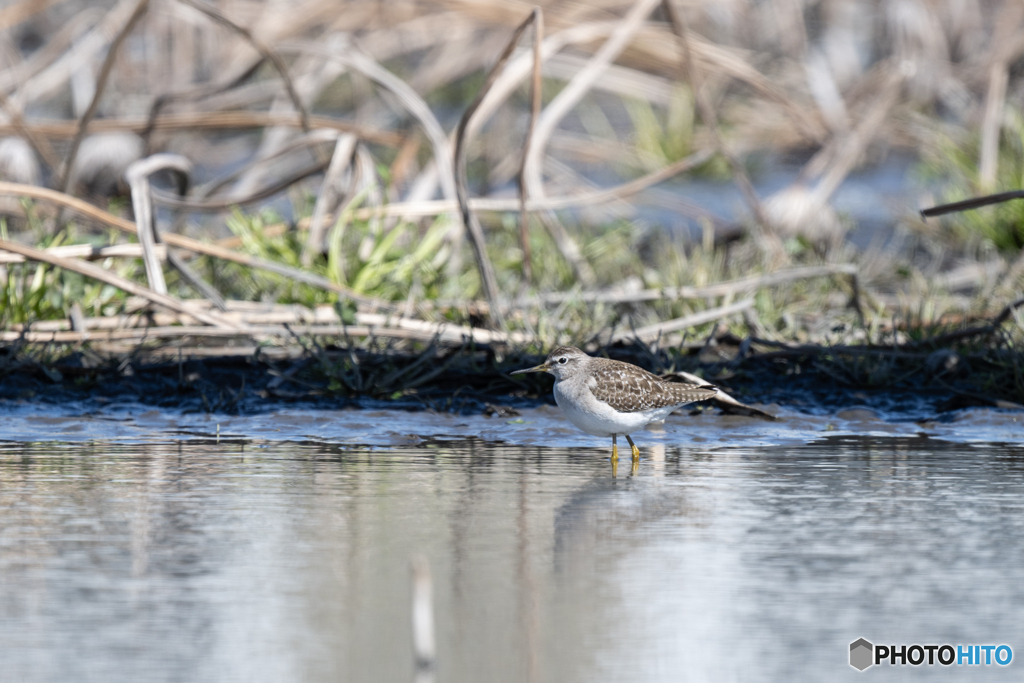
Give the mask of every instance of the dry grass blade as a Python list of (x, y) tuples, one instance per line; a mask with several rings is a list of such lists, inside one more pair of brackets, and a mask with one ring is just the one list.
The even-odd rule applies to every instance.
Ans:
[(490, 305), (491, 322), (496, 326), (500, 326), (501, 320), (498, 304), (498, 285), (493, 266), (487, 253), (485, 239), (481, 225), (472, 212), (468, 200), (467, 178), (464, 153), (466, 132), (470, 120), (478, 108), (511, 56), (521, 36), (537, 19), (539, 12), (535, 11), (517, 27), (502, 53), (489, 71), (475, 98), (464, 112), (455, 131), (454, 158), (457, 197), (464, 225), (469, 233), (482, 283), (485, 296)]
[(612, 337), (613, 341), (631, 339), (638, 339), (642, 341), (654, 341), (663, 335), (684, 330), (688, 328), (716, 321), (733, 314), (742, 312), (753, 307), (754, 303), (753, 299), (745, 299), (739, 302), (703, 311), (671, 320), (658, 323), (627, 332), (618, 333)]
[(148, 8), (149, 0), (140, 0), (128, 20), (117, 35), (109, 48), (97, 79), (93, 97), (88, 107), (78, 122), (77, 129), (69, 150), (59, 182), (55, 183), (61, 192), (66, 191), (69, 183), (78, 151), (88, 129), (89, 125), (97, 110), (118, 53), (127, 36), (142, 17)]
[(280, 56), (260, 41), (249, 31), (227, 17), (217, 9), (197, 0), (178, 0), (178, 1), (199, 11), (241, 35), (261, 55), (272, 63), (281, 77), (293, 106), (300, 117), (301, 127), (304, 132), (308, 132), (310, 128), (309, 113), (298, 94), (288, 72), (287, 68)]
[(0, 240), (0, 249), (19, 254), (28, 259), (45, 263), (89, 277), (111, 285), (131, 294), (145, 298), (154, 304), (174, 312), (190, 316), (211, 326), (239, 329), (239, 325), (211, 312), (192, 311), (176, 298), (155, 291), (114, 274), (100, 267), (87, 262), (55, 256), (44, 251), (5, 240)]

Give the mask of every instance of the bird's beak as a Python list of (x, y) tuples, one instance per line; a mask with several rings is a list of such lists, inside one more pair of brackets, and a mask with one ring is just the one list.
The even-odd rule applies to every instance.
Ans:
[(529, 373), (538, 372), (545, 372), (549, 371), (549, 366), (546, 362), (542, 364), (531, 368), (529, 368), (515, 371), (509, 374), (513, 375)]

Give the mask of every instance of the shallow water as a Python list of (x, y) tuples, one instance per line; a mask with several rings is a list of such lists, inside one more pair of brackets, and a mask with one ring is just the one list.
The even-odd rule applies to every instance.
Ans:
[[(860, 636), (877, 643), (1006, 643), (1024, 655), (1024, 446), (960, 443), (921, 437), (834, 435), (803, 443), (792, 440), (671, 444), (672, 435), (701, 420), (672, 419), (664, 432), (643, 436), (643, 459), (634, 475), (625, 459), (613, 478), (605, 447), (562, 444), (569, 436), (548, 435), (555, 447), (455, 438), (368, 447), (326, 438), (286, 441), (222, 436), (221, 442), (179, 429), (191, 417), (137, 414), (130, 440), (25, 441), (0, 444), (0, 653), (0, 679), (7, 681), (401, 681), (414, 678), (410, 617), (410, 558), (422, 554), (432, 570), (438, 645), (437, 681), (829, 680), (859, 674), (847, 665), (848, 645)], [(430, 414), (364, 413), (369, 433), (404, 433), (403, 416), (415, 421)], [(958, 675), (944, 667), (908, 667), (865, 672), (891, 680)], [(1005, 667), (971, 667), (970, 676), (1009, 681), (1020, 662)], [(260, 432), (272, 418), (235, 418), (234, 431)], [(24, 415), (7, 419), (8, 432), (29, 431)], [(77, 418), (86, 434), (97, 415)]]

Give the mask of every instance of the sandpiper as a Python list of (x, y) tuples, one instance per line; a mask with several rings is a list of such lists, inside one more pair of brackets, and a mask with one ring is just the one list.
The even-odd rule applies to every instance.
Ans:
[(693, 402), (708, 399), (717, 393), (716, 387), (666, 381), (637, 366), (619, 361), (592, 357), (575, 347), (562, 346), (551, 352), (543, 364), (511, 373), (547, 372), (555, 376), (554, 395), (556, 402), (574, 425), (590, 435), (612, 437), (612, 462), (618, 459), (617, 435), (624, 435), (631, 448), (634, 466), (639, 461), (639, 450), (630, 437), (632, 432), (645, 428), (649, 423), (663, 420), (678, 407)]

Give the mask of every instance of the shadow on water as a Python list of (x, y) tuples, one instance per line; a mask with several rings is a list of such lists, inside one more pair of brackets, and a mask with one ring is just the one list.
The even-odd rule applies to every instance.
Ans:
[[(635, 476), (626, 464), (613, 479), (606, 449), (511, 446), (475, 440), (374, 448), (303, 442), (22, 443), (0, 445), (0, 504), (6, 512), (0, 532), (0, 680), (25, 681), (413, 680), (409, 560), (420, 553), (429, 560), (433, 581), (438, 681), (748, 680), (824, 680), (855, 673), (845, 662), (849, 642), (863, 636), (875, 642), (1020, 643), (1024, 634), (1024, 549), (1012, 541), (1024, 532), (1024, 447), (956, 444), (921, 438), (870, 438), (842, 436), (807, 445), (705, 449), (648, 446)], [(1006, 675), (996, 666), (973, 669), (973, 677)], [(941, 675), (940, 667), (921, 667), (914, 675)]]

